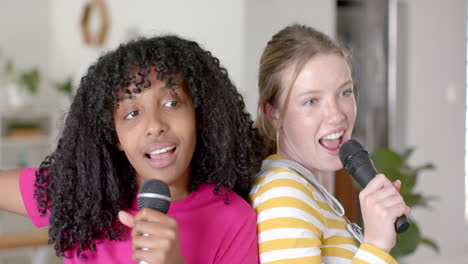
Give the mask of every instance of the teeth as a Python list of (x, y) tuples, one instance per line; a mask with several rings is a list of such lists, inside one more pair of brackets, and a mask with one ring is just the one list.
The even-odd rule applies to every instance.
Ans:
[(344, 133), (344, 131), (339, 131), (341, 132), (331, 134), (324, 137), (322, 138), (325, 139), (332, 140), (340, 138)]
[(150, 155), (156, 155), (164, 153), (171, 150), (175, 148), (175, 146), (170, 146), (172, 147), (168, 147), (158, 150), (148, 153)]

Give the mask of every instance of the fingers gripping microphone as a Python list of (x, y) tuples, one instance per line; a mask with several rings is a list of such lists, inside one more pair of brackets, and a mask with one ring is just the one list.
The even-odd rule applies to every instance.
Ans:
[[(138, 201), (138, 207), (141, 211), (144, 208), (148, 208), (159, 211), (165, 214), (168, 211), (170, 203), (170, 193), (169, 188), (167, 184), (159, 180), (155, 179), (152, 179), (147, 181), (141, 186), (137, 197)], [(144, 261), (140, 261), (139, 264), (148, 264)], [(144, 236), (148, 236), (148, 234), (141, 234)], [(146, 248), (142, 248), (142, 250), (149, 250)]]
[[(372, 161), (369, 156), (369, 154), (359, 142), (352, 139), (344, 143), (343, 143), (339, 150), (339, 156), (345, 170), (364, 188), (378, 173)], [(403, 216), (398, 217), (395, 223), (395, 229), (397, 233), (401, 233), (406, 231), (410, 225), (405, 215), (401, 215)]]

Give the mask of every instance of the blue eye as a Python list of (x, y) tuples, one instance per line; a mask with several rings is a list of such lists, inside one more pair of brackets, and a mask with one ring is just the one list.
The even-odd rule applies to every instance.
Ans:
[(315, 104), (319, 101), (316, 99), (311, 99), (307, 100), (304, 104), (305, 105), (310, 105)]
[(341, 96), (349, 96), (354, 93), (353, 92), (352, 90), (351, 90), (347, 90), (343, 92), (342, 91)]
[(132, 111), (124, 117), (126, 118), (124, 119), (131, 119), (135, 117), (139, 114), (139, 111), (135, 110), (136, 111)]

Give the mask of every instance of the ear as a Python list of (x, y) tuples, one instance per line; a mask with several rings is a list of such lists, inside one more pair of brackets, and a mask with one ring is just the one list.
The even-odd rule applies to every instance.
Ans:
[(279, 109), (270, 104), (270, 103), (267, 102), (262, 105), (262, 110), (269, 123), (276, 129), (280, 128), (279, 127), (279, 119), (280, 113)]

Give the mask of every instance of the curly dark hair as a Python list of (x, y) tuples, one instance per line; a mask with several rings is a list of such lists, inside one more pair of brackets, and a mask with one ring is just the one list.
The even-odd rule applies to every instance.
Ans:
[(143, 38), (123, 44), (114, 51), (105, 54), (89, 68), (87, 74), (82, 78), (66, 119), (62, 135), (54, 152), (45, 158), (36, 173), (35, 196), (39, 206), (39, 212), (43, 215), (50, 211), (49, 243), (54, 243), (57, 255), (67, 257), (70, 250), (77, 249), (77, 255), (82, 258), (84, 250), (95, 250), (95, 241), (100, 239), (117, 240), (121, 239), (124, 228), (118, 221), (117, 214), (120, 210), (130, 208), (136, 192), (135, 173), (125, 154), (116, 147), (117, 138), (113, 120), (113, 112), (118, 105), (119, 96), (122, 92), (127, 94), (138, 93), (143, 89), (150, 87), (149, 76), (151, 69), (155, 69), (158, 79), (169, 80), (175, 75), (181, 76), (185, 83), (195, 109), (197, 122), (201, 127), (197, 132), (197, 143), (192, 162), (191, 190), (195, 190), (203, 182), (215, 185), (215, 193), (219, 194), (221, 190), (233, 190), (245, 198), (249, 190), (251, 179), (258, 169), (260, 164), (259, 145), (261, 140), (253, 126), (250, 115), (246, 111), (243, 99), (229, 78), (226, 69), (220, 66), (219, 60), (203, 49), (195, 42), (183, 39), (177, 36), (170, 35), (150, 38)]

